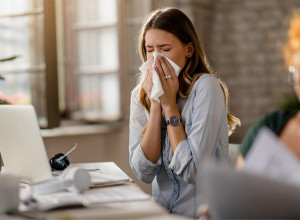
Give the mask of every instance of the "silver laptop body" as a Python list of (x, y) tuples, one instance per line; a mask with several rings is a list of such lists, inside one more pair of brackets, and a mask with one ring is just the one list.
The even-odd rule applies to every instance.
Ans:
[(34, 183), (48, 179), (52, 177), (50, 165), (48, 159), (38, 123), (36, 114), (33, 105), (0, 105), (0, 151), (3, 160), (5, 172), (14, 173), (21, 176), (24, 181)]

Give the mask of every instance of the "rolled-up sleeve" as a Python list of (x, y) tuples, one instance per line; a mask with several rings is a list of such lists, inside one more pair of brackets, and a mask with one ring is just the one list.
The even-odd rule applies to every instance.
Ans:
[(162, 163), (160, 157), (156, 165), (147, 159), (142, 149), (140, 144), (142, 139), (142, 135), (141, 132), (146, 125), (148, 120), (145, 110), (140, 104), (138, 100), (138, 95), (139, 87), (137, 87), (132, 91), (131, 98), (130, 112), (129, 131), (129, 162), (132, 169), (136, 177), (146, 183), (151, 183), (158, 172)]
[(193, 183), (196, 181), (197, 169), (197, 165), (199, 165), (201, 160), (206, 156), (211, 156), (216, 147), (221, 135), (227, 135), (227, 116), (224, 95), (218, 80), (212, 76), (202, 77), (195, 83), (192, 96), (191, 114), (186, 116), (185, 130), (187, 135), (187, 139), (180, 142), (175, 151), (169, 166), (177, 175), (182, 176), (187, 183)]

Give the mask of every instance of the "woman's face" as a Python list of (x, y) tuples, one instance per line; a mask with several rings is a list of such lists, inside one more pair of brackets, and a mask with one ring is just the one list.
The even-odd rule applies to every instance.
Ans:
[(186, 57), (189, 55), (193, 55), (188, 53), (193, 53), (192, 43), (185, 45), (174, 35), (166, 31), (158, 29), (153, 29), (151, 28), (146, 32), (145, 37), (145, 43), (147, 59), (151, 58), (154, 51), (160, 52), (170, 59), (183, 69), (186, 63)]

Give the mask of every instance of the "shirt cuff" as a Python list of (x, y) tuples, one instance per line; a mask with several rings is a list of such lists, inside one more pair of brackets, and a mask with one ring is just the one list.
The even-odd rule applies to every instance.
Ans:
[(186, 150), (186, 148), (189, 148), (189, 145), (187, 140), (182, 140), (184, 141), (180, 142), (176, 149), (174, 153), (171, 161), (168, 167), (174, 171), (177, 175), (180, 175), (183, 171), (189, 162), (193, 159), (190, 150)]
[(162, 163), (161, 158), (160, 156), (158, 160), (155, 164), (148, 160), (143, 151), (140, 144), (139, 145), (134, 153), (134, 162), (136, 162), (135, 166), (134, 166), (136, 170), (139, 174), (148, 175), (154, 175), (152, 174), (157, 172), (156, 171), (161, 165)]

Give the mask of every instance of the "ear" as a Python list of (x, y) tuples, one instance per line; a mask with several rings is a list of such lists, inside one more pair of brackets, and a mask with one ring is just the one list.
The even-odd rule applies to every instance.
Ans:
[(187, 58), (191, 58), (194, 52), (194, 46), (192, 42), (191, 42), (186, 45), (185, 46), (185, 54)]

